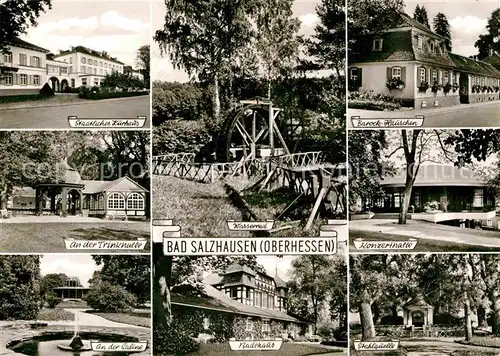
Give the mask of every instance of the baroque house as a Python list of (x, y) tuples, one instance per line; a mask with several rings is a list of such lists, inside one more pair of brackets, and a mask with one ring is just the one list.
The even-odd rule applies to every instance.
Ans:
[(367, 34), (361, 42), (360, 48), (349, 56), (348, 70), (349, 90), (387, 94), (402, 100), (405, 105), (417, 108), (427, 108), (499, 100), (500, 71), (488, 61), (480, 61), (449, 52), (446, 47), (445, 38), (435, 33), (406, 14), (402, 12), (399, 21), (392, 27), (378, 33)]
[[(8, 52), (0, 55), (0, 96), (37, 94), (44, 84), (48, 82), (54, 91), (62, 93), (67, 87), (76, 88), (83, 86), (89, 87), (100, 86), (106, 75), (115, 72), (124, 73), (126, 67), (124, 63), (104, 52), (97, 51), (81, 46), (77, 46), (55, 55), (48, 50), (15, 37), (6, 43), (9, 47)], [(128, 66), (131, 75), (143, 80), (143, 75)]]
[(203, 293), (195, 295), (188, 295), (182, 293), (183, 285), (172, 290), (172, 306), (177, 318), (197, 321), (193, 332), (195, 336), (202, 333), (210, 334), (215, 340), (221, 341), (233, 338), (240, 340), (256, 340), (273, 339), (277, 337), (285, 338), (295, 338), (301, 335), (312, 335), (312, 323), (297, 318), (289, 314), (287, 309), (288, 299), (288, 289), (285, 282), (277, 275), (272, 277), (264, 273), (253, 271), (250, 267), (233, 264), (226, 269), (223, 274), (211, 274), (203, 280)]

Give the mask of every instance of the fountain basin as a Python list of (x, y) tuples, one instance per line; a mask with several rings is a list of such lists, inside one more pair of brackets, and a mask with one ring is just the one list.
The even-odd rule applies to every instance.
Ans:
[(91, 341), (96, 342), (139, 342), (138, 338), (111, 333), (104, 333), (82, 332), (78, 335), (81, 337), (82, 344), (81, 349), (75, 351), (74, 346), (70, 346), (73, 340), (73, 333), (69, 332), (51, 332), (29, 338), (11, 342), (7, 347), (11, 350), (18, 354), (33, 356), (98, 356), (103, 355), (126, 356), (133, 354), (128, 352), (110, 352), (92, 351), (91, 345)]

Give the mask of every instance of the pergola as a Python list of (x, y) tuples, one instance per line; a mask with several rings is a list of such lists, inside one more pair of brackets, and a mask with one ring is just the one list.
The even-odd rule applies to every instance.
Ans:
[(68, 215), (82, 215), (83, 199), (83, 193), (84, 185), (77, 170), (69, 166), (66, 161), (64, 161), (58, 165), (58, 170), (63, 172), (62, 179), (59, 181), (47, 183), (41, 183), (35, 186), (36, 193), (35, 197), (36, 215), (43, 215), (44, 208), (46, 199), (50, 199), (50, 212), (54, 214), (58, 213), (64, 217)]
[(410, 326), (414, 325), (414, 316), (419, 312), (423, 314), (423, 326), (433, 325), (433, 315), (434, 307), (426, 302), (421, 294), (419, 294), (403, 306), (403, 322), (405, 326)]

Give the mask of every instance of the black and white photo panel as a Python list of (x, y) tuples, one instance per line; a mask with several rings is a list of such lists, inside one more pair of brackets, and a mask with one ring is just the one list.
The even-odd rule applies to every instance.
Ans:
[(355, 129), (401, 127), (450, 128), (500, 127), (500, 50), (498, 46), (497, 35), (499, 10), (497, 1), (481, 0), (422, 1), (348, 0), (348, 66), (347, 70), (348, 90), (348, 127)]
[(500, 250), (500, 204), (499, 188), (500, 168), (499, 163), (500, 133), (499, 129), (425, 130), (418, 129), (404, 130), (349, 130), (349, 177), (350, 211), (349, 234), (351, 252), (397, 251), (402, 252), (488, 252)]

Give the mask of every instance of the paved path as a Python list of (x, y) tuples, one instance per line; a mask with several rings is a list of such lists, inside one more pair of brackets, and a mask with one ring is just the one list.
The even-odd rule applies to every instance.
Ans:
[(150, 95), (145, 95), (138, 97), (115, 99), (94, 102), (90, 101), (82, 103), (53, 107), (39, 107), (12, 109), (4, 110), (0, 109), (0, 129), (21, 128), (46, 129), (56, 129), (69, 128), (68, 116), (76, 116), (82, 118), (135, 118), (138, 116), (144, 116), (149, 117), (144, 127), (150, 127)]
[[(395, 111), (377, 111), (353, 109), (348, 109), (348, 117), (354, 116), (358, 116), (366, 118), (413, 118), (417, 115), (425, 115), (423, 127), (468, 127), (472, 128), (483, 127), (500, 127), (500, 101), (493, 102), (470, 104), (462, 104), (455, 106), (438, 108)], [(348, 128), (352, 128), (352, 122), (349, 118), (348, 123)]]
[(398, 225), (397, 220), (387, 219), (367, 219), (365, 220), (355, 220), (350, 222), (350, 229), (359, 231), (376, 232), (384, 234), (399, 235), (404, 239), (409, 237), (420, 238), (458, 243), (477, 246), (500, 248), (500, 232), (496, 232), (468, 229), (455, 228), (441, 225), (414, 221), (410, 221), (405, 225)]
[[(86, 313), (87, 309), (63, 309), (74, 314), (75, 314), (75, 318), (78, 317), (78, 326), (94, 326), (116, 328), (134, 328), (141, 329), (150, 330), (150, 328), (139, 326), (121, 323), (111, 321), (96, 315), (90, 313)], [(76, 321), (66, 321), (66, 325), (74, 325)]]

